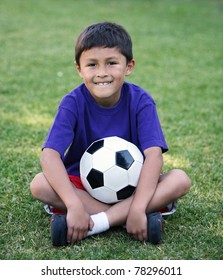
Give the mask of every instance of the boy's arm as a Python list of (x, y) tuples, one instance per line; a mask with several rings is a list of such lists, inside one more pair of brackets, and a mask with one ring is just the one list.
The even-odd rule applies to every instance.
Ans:
[(60, 198), (64, 204), (67, 210), (67, 213), (68, 241), (73, 242), (80, 240), (86, 237), (87, 231), (89, 226), (90, 218), (89, 214), (85, 210), (83, 205), (81, 201), (75, 192), (67, 174), (65, 167), (62, 161), (59, 153), (53, 149), (45, 148), (42, 153), (41, 162), (42, 169), (45, 176), (51, 186)]
[(129, 212), (126, 225), (128, 232), (133, 234), (137, 240), (147, 240), (147, 227), (146, 210), (156, 190), (163, 162), (162, 151), (160, 147), (153, 147), (145, 150), (144, 152), (145, 156), (145, 160), (143, 165), (135, 195), (134, 196)]

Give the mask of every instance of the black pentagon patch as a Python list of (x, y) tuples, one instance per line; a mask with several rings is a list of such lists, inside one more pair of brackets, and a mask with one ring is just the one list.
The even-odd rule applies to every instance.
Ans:
[(134, 161), (134, 160), (132, 156), (129, 152), (128, 150), (124, 150), (122, 151), (116, 152), (116, 165), (124, 169), (128, 170)]
[(99, 188), (103, 186), (104, 184), (103, 173), (95, 169), (91, 169), (91, 170), (86, 178), (93, 190), (94, 189)]
[(122, 189), (117, 192), (117, 196), (118, 200), (122, 200), (127, 198), (133, 194), (136, 188), (130, 185), (126, 186), (126, 187)]
[(86, 151), (91, 154), (93, 154), (102, 147), (103, 147), (104, 143), (104, 142), (103, 138), (102, 140), (99, 140), (90, 145), (88, 149)]

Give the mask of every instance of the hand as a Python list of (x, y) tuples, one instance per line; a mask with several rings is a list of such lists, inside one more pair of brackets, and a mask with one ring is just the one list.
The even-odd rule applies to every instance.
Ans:
[(147, 240), (147, 218), (145, 212), (137, 210), (134, 210), (130, 208), (130, 211), (127, 219), (126, 228), (128, 233), (133, 234), (134, 238), (137, 240), (144, 241), (142, 240)]
[(90, 216), (85, 210), (83, 207), (79, 206), (80, 207), (70, 208), (72, 209), (67, 209), (67, 238), (68, 242), (73, 243), (79, 241), (87, 237), (87, 231), (92, 229), (93, 227), (93, 222), (90, 217)]

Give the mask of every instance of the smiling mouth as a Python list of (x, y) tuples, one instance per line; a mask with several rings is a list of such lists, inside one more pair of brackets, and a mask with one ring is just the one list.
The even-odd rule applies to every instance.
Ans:
[(100, 83), (95, 83), (96, 85), (101, 86), (106, 86), (112, 83), (110, 82), (98, 82)]

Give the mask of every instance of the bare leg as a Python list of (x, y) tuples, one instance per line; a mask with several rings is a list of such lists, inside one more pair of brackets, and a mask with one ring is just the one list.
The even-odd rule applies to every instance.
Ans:
[[(189, 190), (191, 184), (188, 177), (184, 171), (175, 169), (165, 174), (160, 176), (160, 179), (155, 193), (149, 205), (148, 204), (147, 212), (152, 212), (160, 209), (170, 203), (176, 200), (186, 194)], [(133, 198), (131, 197), (127, 199), (114, 205), (107, 210), (106, 213), (108, 217), (109, 223), (111, 227), (114, 226), (121, 225), (125, 224), (128, 214)]]
[[(160, 209), (165, 206), (169, 203), (177, 199), (186, 194), (189, 190), (191, 184), (188, 177), (184, 171), (175, 169), (161, 176), (155, 193), (149, 205), (148, 204), (147, 212), (152, 212)], [(87, 211), (90, 215), (105, 211), (107, 215), (110, 226), (111, 227), (125, 224), (128, 214), (133, 198), (132, 196), (125, 200), (111, 206), (100, 202), (91, 197), (87, 192), (74, 188), (74, 190), (79, 196)], [(30, 187), (32, 193), (35, 198), (45, 203), (49, 204), (58, 208), (62, 210), (66, 211), (65, 206), (61, 200), (51, 187), (43, 174), (39, 172), (33, 180)]]
[(159, 181), (158, 186), (152, 200), (151, 201), (147, 209), (147, 212), (152, 212), (160, 209), (163, 207), (185, 195), (189, 191), (191, 184), (189, 177), (188, 177), (184, 171), (177, 169), (175, 169), (163, 175), (161, 175)]
[[(30, 187), (32, 195), (37, 199), (43, 202), (44, 203), (51, 205), (65, 212), (66, 212), (66, 208), (64, 204), (60, 198), (55, 191), (54, 191), (45, 177), (43, 173), (40, 173), (36, 175), (31, 183)], [(86, 210), (90, 215), (105, 211), (110, 207), (109, 205), (102, 203), (93, 198), (85, 191), (78, 189), (74, 187), (74, 190), (80, 198)]]

